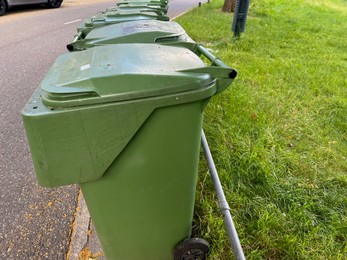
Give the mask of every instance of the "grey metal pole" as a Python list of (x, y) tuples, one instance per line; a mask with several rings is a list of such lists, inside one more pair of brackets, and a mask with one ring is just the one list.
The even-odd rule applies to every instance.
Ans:
[(250, 1), (251, 0), (237, 0), (234, 12), (234, 16), (232, 26), (232, 31), (234, 32), (234, 36), (237, 37), (239, 37), (242, 31), (243, 32), (244, 32), (246, 24), (246, 20), (247, 18)]
[(205, 156), (209, 169), (210, 173), (216, 192), (221, 212), (223, 216), (227, 231), (228, 236), (231, 244), (235, 259), (240, 260), (245, 260), (245, 258), (237, 232), (230, 212), (230, 208), (225, 196), (223, 190), (216, 168), (208, 145), (204, 131), (202, 129), (202, 144)]

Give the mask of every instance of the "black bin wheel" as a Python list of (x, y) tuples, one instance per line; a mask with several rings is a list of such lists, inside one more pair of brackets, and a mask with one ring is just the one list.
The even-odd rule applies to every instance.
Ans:
[(210, 247), (208, 242), (202, 239), (198, 238), (193, 238), (185, 240), (176, 246), (173, 253), (174, 257), (174, 260), (203, 260), (207, 259), (207, 256), (210, 250)]

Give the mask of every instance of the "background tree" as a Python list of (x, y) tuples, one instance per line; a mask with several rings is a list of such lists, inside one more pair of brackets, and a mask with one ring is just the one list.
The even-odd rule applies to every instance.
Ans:
[(227, 12), (233, 12), (235, 8), (236, 2), (236, 0), (224, 0), (224, 4), (222, 10), (222, 11)]

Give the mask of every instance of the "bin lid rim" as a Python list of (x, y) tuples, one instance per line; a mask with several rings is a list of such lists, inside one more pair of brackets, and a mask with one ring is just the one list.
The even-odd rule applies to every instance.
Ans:
[(207, 86), (214, 82), (214, 78), (208, 73), (186, 72), (186, 70), (204, 67), (206, 66), (198, 56), (188, 49), (180, 47), (168, 46), (157, 44), (138, 44), (118, 44), (95, 47), (81, 52), (66, 53), (59, 57), (47, 74), (41, 85), (41, 89), (46, 92), (46, 98), (51, 100), (50, 104), (55, 104), (59, 107), (61, 103), (69, 103), (74, 104), (77, 99), (81, 105), (86, 104), (92, 99), (98, 99), (102, 102), (112, 100), (113, 102), (158, 96), (164, 96), (170, 94), (179, 93), (196, 90)]
[(138, 20), (134, 21), (129, 21), (121, 23), (114, 24), (104, 27), (96, 28), (89, 33), (85, 38), (85, 40), (105, 38), (114, 39), (136, 34), (147, 34), (145, 35), (153, 34), (153, 38), (160, 33), (161, 33), (160, 37), (169, 37), (185, 35), (185, 31), (177, 22), (167, 21), (166, 22), (157, 20)]

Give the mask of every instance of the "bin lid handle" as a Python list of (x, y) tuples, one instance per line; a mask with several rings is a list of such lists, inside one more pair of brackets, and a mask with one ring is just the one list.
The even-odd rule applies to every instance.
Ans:
[(207, 59), (211, 61), (211, 65), (209, 66), (192, 69), (184, 70), (179, 71), (182, 72), (204, 73), (208, 73), (217, 80), (217, 92), (216, 94), (221, 92), (227, 88), (237, 76), (237, 72), (236, 70), (231, 68), (225, 64), (218, 58), (216, 57), (204, 47), (202, 45), (198, 45), (195, 51), (199, 56), (199, 54), (205, 56)]

